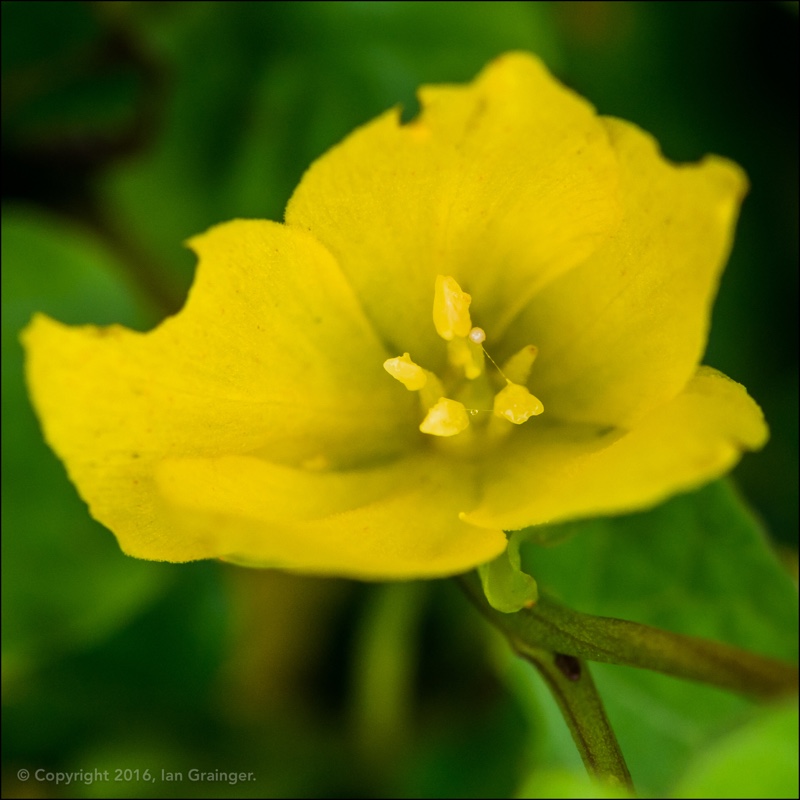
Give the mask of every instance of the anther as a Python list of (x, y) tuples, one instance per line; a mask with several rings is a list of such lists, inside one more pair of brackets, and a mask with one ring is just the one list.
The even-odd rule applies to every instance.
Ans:
[(443, 339), (450, 341), (456, 336), (465, 337), (469, 334), (472, 327), (469, 311), (471, 296), (463, 291), (455, 279), (450, 276), (437, 275), (435, 285), (433, 309), (433, 320), (437, 332)]
[(385, 370), (393, 377), (400, 382), (410, 391), (417, 391), (423, 388), (427, 382), (427, 378), (426, 371), (410, 359), (410, 353), (404, 353), (402, 357), (397, 357), (386, 360), (383, 365)]
[[(412, 361), (409, 353), (384, 361), (384, 369), (410, 391), (417, 391), (424, 418), (419, 427), (420, 432), (441, 437), (453, 437), (470, 427), (470, 417), (475, 417), (491, 403), (492, 383), (486, 373), (485, 358), (493, 365), (506, 385), (494, 398), (492, 410), (493, 416), (518, 425), (544, 412), (543, 404), (525, 386), (538, 351), (534, 345), (528, 345), (512, 356), (500, 367), (485, 350), (486, 332), (481, 328), (472, 326), (469, 310), (471, 298), (452, 276), (437, 275), (435, 285), (433, 308), (433, 319), (438, 335), (446, 340), (449, 368), (446, 374), (447, 389), (439, 377)], [(481, 431), (485, 430), (491, 438), (504, 437), (512, 430), (496, 420), (482, 419)], [(456, 400), (446, 397), (452, 393), (461, 399)]]
[(425, 418), (419, 426), (420, 431), (427, 434), (444, 437), (454, 436), (469, 427), (469, 419), (467, 410), (463, 404), (457, 401), (441, 397), (437, 403), (429, 409)]
[(524, 423), (531, 417), (543, 413), (544, 407), (540, 400), (530, 393), (526, 387), (509, 381), (506, 387), (497, 394), (494, 399), (494, 414), (518, 425)]

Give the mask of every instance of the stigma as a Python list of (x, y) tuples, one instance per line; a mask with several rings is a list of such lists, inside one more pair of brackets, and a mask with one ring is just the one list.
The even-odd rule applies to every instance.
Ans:
[[(519, 426), (545, 410), (542, 402), (525, 387), (538, 351), (534, 345), (528, 345), (511, 357), (501, 368), (484, 348), (488, 336), (483, 328), (473, 326), (470, 312), (471, 298), (452, 276), (438, 275), (435, 282), (433, 304), (433, 322), (437, 333), (446, 343), (448, 362), (447, 373), (443, 379), (414, 362), (409, 353), (384, 361), (384, 369), (410, 391), (418, 392), (423, 416), (419, 431), (437, 437), (453, 437), (467, 430), (473, 422), (492, 417)], [(487, 371), (487, 360), (493, 369)]]

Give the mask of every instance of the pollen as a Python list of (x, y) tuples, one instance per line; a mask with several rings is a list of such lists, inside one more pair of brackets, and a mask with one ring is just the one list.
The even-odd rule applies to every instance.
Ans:
[(524, 423), (532, 416), (536, 416), (544, 412), (544, 407), (540, 400), (530, 393), (526, 387), (509, 381), (506, 387), (497, 394), (494, 399), (494, 414), (511, 422), (518, 425)]
[(469, 307), (472, 299), (470, 295), (464, 292), (453, 277), (437, 275), (435, 285), (433, 311), (433, 319), (436, 330), (440, 337), (450, 342), (455, 337), (467, 337), (472, 328)]
[(435, 436), (446, 437), (454, 436), (469, 427), (469, 416), (466, 408), (462, 403), (442, 396), (437, 403), (429, 409), (425, 418), (419, 426), (421, 432)]
[(385, 370), (393, 377), (400, 382), (410, 391), (418, 391), (424, 387), (427, 382), (427, 378), (426, 371), (421, 367), (412, 361), (409, 353), (404, 353), (403, 356), (387, 359), (383, 365)]

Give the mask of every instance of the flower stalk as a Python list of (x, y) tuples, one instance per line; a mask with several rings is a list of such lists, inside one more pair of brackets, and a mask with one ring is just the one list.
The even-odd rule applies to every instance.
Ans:
[(511, 643), (518, 655), (534, 665), (544, 680), (557, 703), (589, 775), (604, 784), (634, 791), (631, 776), (587, 664), (584, 660), (534, 647), (517, 640)]
[(566, 608), (544, 594), (536, 605), (513, 614), (498, 612), (487, 603), (477, 573), (461, 577), (461, 585), (479, 609), (509, 640), (515, 649), (535, 647), (577, 658), (652, 670), (676, 677), (695, 681), (765, 700), (775, 699), (798, 692), (798, 669), (796, 665), (756, 654), (727, 644), (667, 631), (650, 626), (625, 620), (589, 615)]
[(580, 613), (564, 607), (545, 595), (533, 606), (514, 613), (503, 613), (492, 607), (487, 600), (477, 572), (459, 577), (460, 585), (474, 605), (506, 637), (514, 651), (534, 665), (543, 677), (559, 706), (588, 772), (602, 781), (631, 788), (630, 776), (586, 664), (586, 660), (637, 667), (707, 684), (764, 700), (774, 699), (798, 692), (798, 666), (718, 642), (671, 632), (635, 622)]

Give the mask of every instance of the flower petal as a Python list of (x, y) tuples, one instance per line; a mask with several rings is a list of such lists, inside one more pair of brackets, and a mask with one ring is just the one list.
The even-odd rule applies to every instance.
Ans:
[(538, 60), (529, 55), (512, 53), (495, 60), (468, 86), (431, 86), (420, 90), (422, 112), (416, 120), (402, 125), (396, 108), (353, 133), (311, 166), (293, 195), (285, 213), (287, 222), (309, 229), (333, 252), (364, 303), (365, 311), (393, 352), (408, 352), (428, 369), (437, 370), (443, 357), (430, 320), (435, 275), (451, 275), (474, 299), (474, 323), (485, 328), (490, 339), (498, 337), (531, 295), (560, 274), (586, 259), (613, 230), (619, 215), (616, 196), (617, 166), (605, 127), (589, 104), (558, 83)]
[[(405, 451), (419, 418), (415, 399), (389, 379), (382, 367), (386, 355), (329, 253), (306, 234), (275, 223), (238, 221), (216, 228), (191, 242), (200, 255), (197, 278), (185, 309), (146, 335), (116, 326), (69, 328), (39, 315), (24, 333), (29, 388), (50, 444), (66, 464), (68, 472), (96, 518), (114, 530), (117, 513), (130, 514), (145, 536), (157, 537), (169, 535), (159, 527), (159, 509), (153, 498), (154, 469), (163, 458), (257, 452), (272, 460), (299, 465), (307, 461), (318, 467), (369, 463)], [(181, 542), (175, 542), (175, 558), (198, 558), (190, 546), (180, 557)]]
[(625, 215), (620, 230), (580, 266), (563, 276), (534, 298), (515, 325), (506, 345), (509, 352), (530, 342), (540, 347), (532, 384), (550, 414), (564, 420), (626, 426), (649, 410), (675, 396), (693, 375), (705, 347), (712, 303), (731, 245), (738, 209), (747, 184), (745, 175), (734, 163), (712, 156), (695, 165), (674, 166), (663, 159), (653, 138), (630, 124), (611, 119), (605, 121), (619, 157)]
[[(219, 556), (239, 563), (367, 579), (427, 578), (460, 573), (495, 557), (507, 546), (503, 531), (475, 527), (459, 520), (459, 512), (474, 505), (476, 483), (433, 459), (417, 457), (373, 469), (347, 472), (315, 473), (272, 464), (257, 458), (236, 456), (213, 459), (184, 459), (163, 461), (155, 476), (159, 494), (169, 508), (163, 519), (165, 543), (178, 531), (181, 537), (193, 537), (206, 557)], [(141, 540), (135, 531), (122, 542), (135, 555)]]
[(635, 510), (651, 506), (676, 493), (696, 487), (727, 472), (738, 461), (743, 450), (759, 449), (769, 436), (761, 412), (742, 386), (709, 367), (701, 367), (682, 393), (671, 402), (654, 410), (630, 432), (604, 431), (588, 425), (524, 426), (500, 457), (491, 462), (485, 494), (480, 506), (464, 519), (475, 524), (502, 527), (508, 530), (552, 522)]

